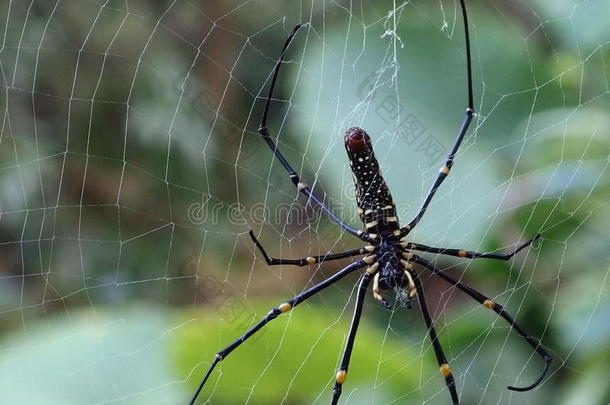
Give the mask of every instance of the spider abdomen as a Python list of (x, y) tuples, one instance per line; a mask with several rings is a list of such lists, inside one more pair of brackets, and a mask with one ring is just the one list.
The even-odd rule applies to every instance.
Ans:
[(362, 128), (355, 127), (348, 129), (345, 135), (345, 144), (354, 178), (356, 189), (356, 196), (360, 217), (365, 227), (366, 232), (383, 234), (390, 234), (399, 229), (398, 221), (394, 202), (388, 187), (381, 174), (378, 162), (375, 156), (369, 135)]

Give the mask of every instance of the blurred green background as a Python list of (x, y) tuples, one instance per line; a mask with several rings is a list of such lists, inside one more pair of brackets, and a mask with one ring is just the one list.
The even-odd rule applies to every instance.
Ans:
[[(0, 402), (8, 404), (186, 404), (216, 351), (231, 342), (272, 307), (337, 271), (349, 261), (299, 268), (265, 266), (246, 233), (253, 228), (272, 256), (296, 258), (360, 246), (298, 195), (256, 132), (272, 68), (288, 32), (298, 22), (307, 23), (290, 48), (268, 122), (282, 149), (310, 185), (347, 222), (358, 227), (351, 177), (342, 143), (344, 130), (359, 125), (370, 133), (404, 225), (416, 211), (454, 139), (466, 106), (465, 55), (461, 18), (455, 1), (230, 1), (26, 0), (0, 3), (0, 321)], [(484, 251), (506, 250), (540, 232), (542, 239), (510, 262), (469, 261), (429, 255), (429, 259), (504, 305), (556, 357), (548, 378), (534, 392), (507, 392), (506, 385), (529, 385), (542, 364), (502, 320), (438, 280), (425, 277), (425, 291), (464, 404), (609, 404), (610, 320), (609, 275), (610, 129), (610, 4), (606, 1), (469, 1), (476, 116), (453, 170), (419, 227), (408, 238), (431, 245)], [(354, 274), (275, 321), (219, 365), (199, 399), (210, 404), (328, 404), (354, 301)], [(440, 376), (418, 307), (383, 310), (369, 295), (341, 404), (447, 404), (451, 401)]]

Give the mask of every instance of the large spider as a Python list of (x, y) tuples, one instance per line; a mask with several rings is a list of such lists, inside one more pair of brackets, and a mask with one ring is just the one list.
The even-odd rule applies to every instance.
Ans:
[(417, 297), (439, 366), (454, 404), (459, 404), (455, 381), (438, 338), (427, 306), (420, 279), (414, 265), (442, 279), (505, 319), (516, 332), (538, 353), (544, 362), (544, 367), (538, 378), (530, 385), (523, 387), (508, 386), (512, 391), (528, 391), (539, 385), (548, 372), (552, 358), (536, 339), (528, 335), (520, 325), (496, 302), (446, 273), (412, 252), (420, 251), (472, 259), (483, 258), (507, 260), (539, 238), (540, 234), (523, 243), (510, 253), (482, 253), (471, 251), (431, 247), (402, 240), (420, 221), (439, 187), (450, 172), (456, 154), (474, 115), (470, 47), (467, 12), (464, 0), (460, 0), (464, 26), (467, 68), (468, 105), (454, 145), (416, 216), (404, 228), (399, 226), (393, 199), (381, 174), (368, 133), (357, 127), (348, 129), (345, 135), (345, 145), (356, 185), (358, 210), (365, 230), (358, 230), (347, 225), (322, 202), (301, 179), (282, 154), (270, 136), (266, 123), (276, 80), (289, 44), (301, 25), (297, 25), (288, 36), (275, 67), (260, 126), (258, 131), (299, 191), (320, 208), (345, 231), (368, 243), (363, 247), (338, 253), (300, 259), (282, 259), (270, 257), (250, 230), (250, 236), (268, 265), (290, 265), (303, 266), (360, 255), (366, 255), (325, 280), (272, 309), (263, 319), (228, 346), (218, 352), (202, 380), (190, 403), (194, 403), (216, 365), (269, 322), (355, 271), (366, 267), (359, 281), (355, 308), (343, 355), (336, 373), (331, 405), (337, 404), (347, 375), (350, 359), (367, 289), (372, 280), (373, 284), (372, 292), (375, 299), (389, 309), (389, 305), (380, 293), (385, 290), (395, 289), (403, 292), (409, 302)]

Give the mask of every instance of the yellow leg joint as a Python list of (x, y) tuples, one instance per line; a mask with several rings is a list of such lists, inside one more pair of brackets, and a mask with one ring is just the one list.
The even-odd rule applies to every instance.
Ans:
[(463, 250), (459, 250), (458, 252), (458, 256), (463, 258), (467, 256), (467, 252)]
[(345, 370), (339, 370), (336, 374), (336, 381), (338, 384), (342, 384), (345, 382), (347, 374), (347, 371)]
[(278, 308), (282, 314), (283, 313), (290, 311), (292, 309), (292, 305), (289, 303), (283, 303), (279, 305)]
[(493, 310), (495, 306), (495, 302), (494, 301), (490, 299), (486, 299), (483, 303), (483, 306), (489, 309)]
[(407, 261), (401, 259), (400, 261), (403, 266), (406, 270), (410, 270), (413, 269), (413, 265)]
[(443, 377), (446, 378), (450, 376), (452, 374), (450, 366), (446, 363), (445, 363), (440, 366), (440, 371)]
[(368, 267), (366, 271), (367, 271), (368, 274), (372, 275), (377, 273), (379, 266), (379, 262), (375, 262), (374, 264)]
[(401, 256), (407, 260), (411, 260), (412, 259), (414, 255), (411, 253), (403, 252)]
[(306, 258), (306, 263), (311, 265), (316, 263), (317, 262), (316, 258), (310, 256)]
[(372, 264), (374, 261), (376, 257), (376, 255), (375, 254), (367, 256), (362, 259), (365, 264)]

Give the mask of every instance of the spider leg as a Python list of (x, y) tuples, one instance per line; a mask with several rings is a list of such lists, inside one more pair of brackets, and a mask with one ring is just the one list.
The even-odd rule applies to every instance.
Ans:
[(471, 259), (484, 258), (503, 260), (507, 261), (519, 252), (530, 245), (535, 241), (539, 239), (541, 235), (537, 234), (536, 236), (518, 246), (511, 253), (484, 253), (455, 249), (451, 249), (441, 248), (407, 242), (402, 242), (401, 246), (406, 249), (411, 250), (415, 250), (458, 257)]
[(367, 271), (359, 283), (357, 297), (355, 308), (346, 344), (339, 368), (336, 373), (336, 381), (333, 390), (333, 396), (331, 405), (335, 405), (338, 403), (342, 390), (342, 384), (345, 382), (350, 361), (353, 347), (362, 312), (365, 295), (372, 276), (371, 272)]
[(431, 316), (428, 309), (422, 284), (417, 273), (413, 270), (412, 275), (416, 290), (420, 292), (416, 294), (419, 302), (421, 311), (427, 327), (429, 336), (432, 343), (436, 358), (439, 365), (440, 371), (445, 380), (445, 382), (449, 391), (454, 405), (459, 405), (459, 397), (456, 388), (455, 381), (443, 350), (438, 338)]
[(349, 226), (344, 222), (323, 203), (318, 197), (314, 195), (308, 185), (301, 181), (300, 177), (280, 151), (270, 135), (267, 126), (267, 119), (274, 90), (280, 68), (283, 62), (288, 47), (298, 30), (302, 25), (300, 24), (295, 26), (287, 38), (279, 58), (275, 66), (269, 91), (258, 131), (282, 166), (284, 167), (295, 187), (324, 212), (344, 230), (349, 233), (356, 236), (365, 241), (374, 240), (375, 236)]
[(382, 296), (380, 292), (379, 279), (380, 278), (379, 273), (376, 273), (374, 277), (373, 284), (373, 297), (383, 305), (386, 309), (390, 310), (392, 309), (392, 305)]
[(318, 284), (299, 294), (286, 302), (281, 304), (274, 308), (259, 322), (225, 348), (215, 354), (214, 359), (200, 383), (189, 404), (194, 405), (197, 398), (215, 367), (221, 361), (227, 357), (233, 351), (261, 329), (272, 320), (276, 318), (281, 314), (289, 311), (296, 306), (322, 290), (338, 281), (354, 271), (365, 266), (366, 262), (362, 259), (347, 266), (342, 270)]
[(540, 375), (531, 385), (524, 387), (520, 387), (508, 386), (507, 389), (515, 391), (528, 391), (534, 388), (540, 384), (550, 368), (550, 364), (552, 360), (552, 356), (548, 353), (537, 339), (527, 334), (524, 330), (505, 310), (502, 306), (465, 284), (452, 277), (445, 272), (437, 268), (429, 262), (419, 257), (415, 256), (412, 261), (421, 265), (433, 274), (438, 276), (450, 284), (456, 287), (472, 298), (479, 302), (485, 307), (494, 311), (501, 317), (506, 320), (517, 333), (538, 353), (544, 362), (544, 367)]
[(419, 222), (423, 216), (436, 192), (449, 173), (453, 165), (455, 156), (469, 127), (474, 114), (472, 80), (471, 54), (468, 21), (466, 6), (464, 0), (460, 0), (461, 7), (464, 26), (464, 30), (466, 50), (467, 74), (468, 100), (468, 106), (465, 111), (465, 115), (452, 149), (446, 159), (444, 166), (441, 168), (433, 185), (429, 191), (418, 213), (406, 226), (401, 228), (398, 235), (398, 239), (402, 238), (410, 232)]
[(249, 234), (251, 238), (263, 256), (267, 264), (271, 266), (276, 265), (293, 265), (300, 266), (311, 265), (328, 261), (341, 259), (345, 258), (374, 252), (375, 248), (371, 245), (360, 248), (348, 250), (343, 252), (333, 254), (329, 254), (321, 256), (310, 256), (306, 258), (298, 259), (291, 259), (273, 258), (268, 255), (265, 250), (252, 231), (250, 231)]

